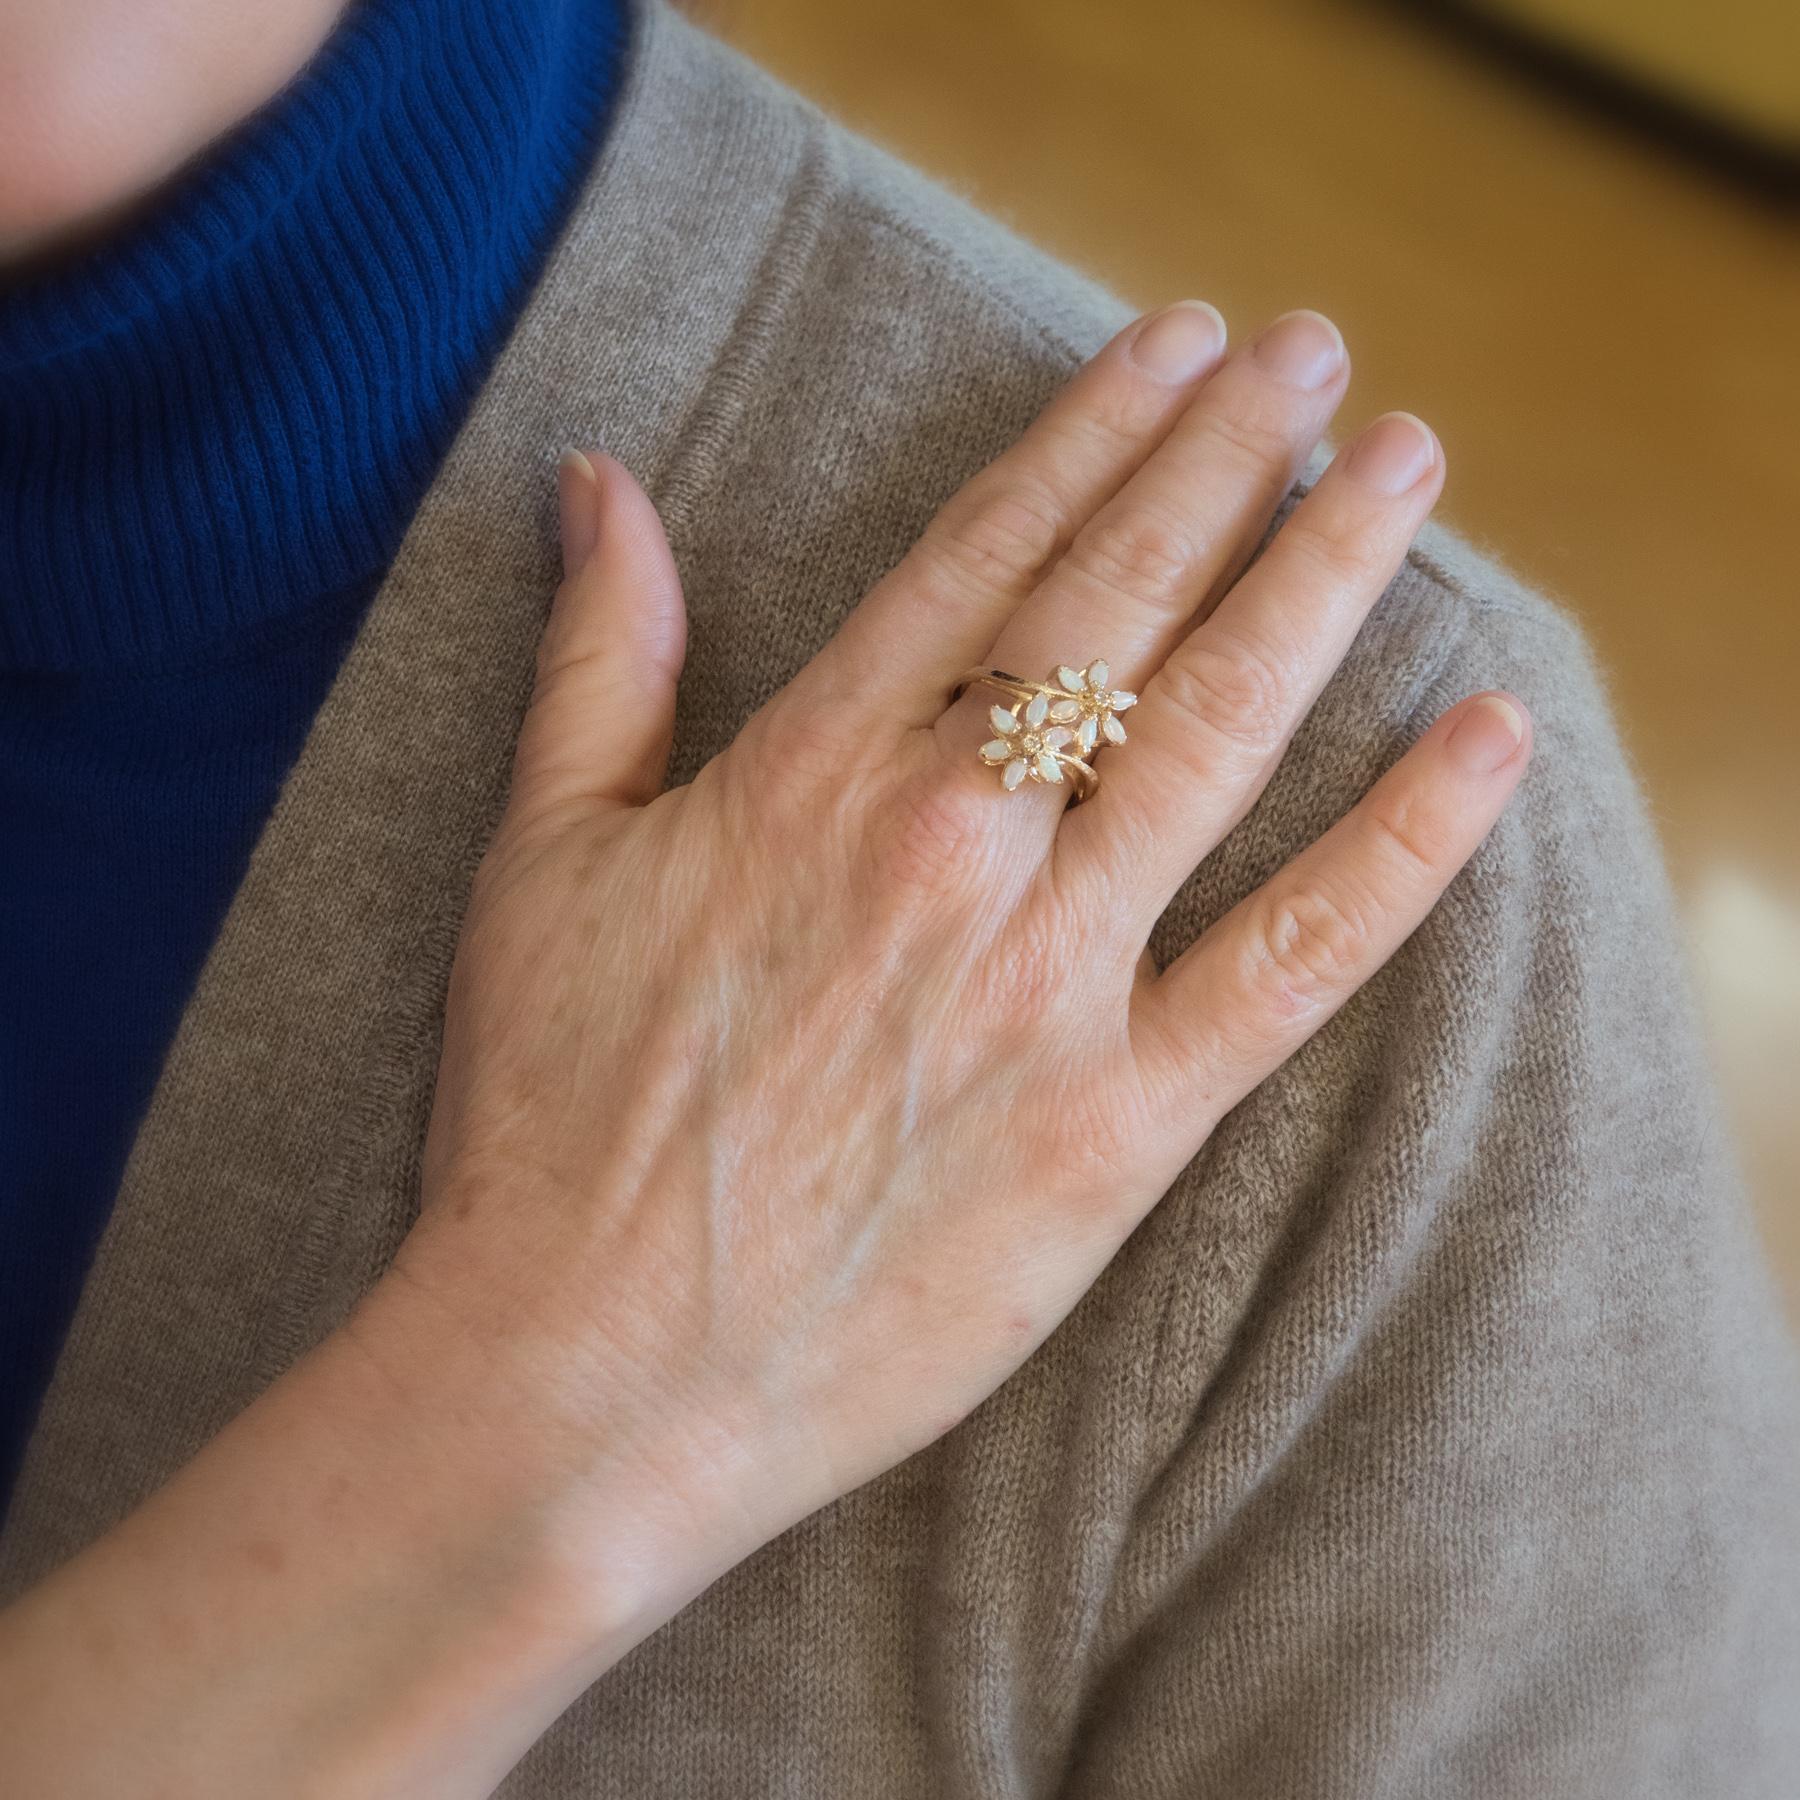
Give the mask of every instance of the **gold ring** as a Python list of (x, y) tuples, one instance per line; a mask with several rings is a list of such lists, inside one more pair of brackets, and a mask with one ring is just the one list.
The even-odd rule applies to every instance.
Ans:
[(981, 746), (978, 753), (984, 763), (1000, 769), (1003, 787), (1014, 792), (1028, 779), (1050, 785), (1070, 781), (1077, 801), (1089, 798), (1099, 785), (1099, 774), (1083, 759), (1102, 743), (1123, 744), (1127, 736), (1118, 715), (1137, 703), (1136, 693), (1109, 687), (1110, 671), (1106, 660), (1097, 658), (1081, 669), (1060, 663), (1043, 683), (1029, 681), (1001, 669), (981, 666), (965, 671), (952, 688), (952, 702), (973, 684), (986, 685), (1010, 697), (1011, 706), (992, 705), (988, 717), (996, 735)]

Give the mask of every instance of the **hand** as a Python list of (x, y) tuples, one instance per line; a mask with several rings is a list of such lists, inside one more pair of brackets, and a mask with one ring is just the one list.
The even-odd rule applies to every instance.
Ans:
[[(1340, 456), (1258, 559), (1250, 560), (1273, 511), (1341, 399), (1348, 373), (1337, 332), (1313, 314), (1291, 315), (1228, 359), (1212, 311), (1188, 305), (1127, 329), (1079, 374), (1016, 446), (961, 491), (809, 665), (688, 786), (661, 792), (684, 638), (678, 578), (651, 505), (616, 463), (574, 457), (562, 471), (567, 576), (549, 622), (506, 815), (478, 876), (452, 983), (420, 1220), (395, 1270), (457, 1319), (528, 1407), (554, 1413), (573, 1457), (642, 1464), (694, 1519), (722, 1565), (942, 1434), (1007, 1377), (1065, 1314), (1231, 1106), (1322, 1024), (1412, 930), (1496, 818), (1526, 762), (1523, 709), (1499, 696), (1473, 698), (1442, 719), (1335, 829), (1159, 973), (1144, 950), (1151, 927), (1189, 873), (1251, 805), (1437, 496), (1444, 468), (1435, 437), (1405, 414), (1379, 420)], [(1138, 699), (1125, 746), (1099, 752), (1100, 793), (1067, 813), (1068, 785), (1007, 790), (978, 756), (993, 692), (945, 693), (971, 663), (1027, 675), (1101, 656)]]
[[(577, 460), (563, 473), (566, 559), (504, 821), (478, 875), (453, 977), (419, 1222), (363, 1303), (134, 1513), (0, 1615), (0, 1787), (9, 1792), (481, 1796), (576, 1695), (732, 1562), (956, 1423), (1049, 1333), (1229, 1108), (1327, 1018), (1416, 924), (1501, 810), (1526, 760), (1522, 711), (1495, 695), (1465, 702), (1423, 736), (1346, 820), (1158, 973), (1143, 946), (1176, 887), (1250, 805), (1433, 501), (1443, 474), (1434, 438), (1403, 416), (1377, 422), (1338, 460), (1254, 564), (1264, 524), (1343, 393), (1337, 334), (1300, 314), (1222, 365), (1215, 315), (1185, 306), (1127, 330), (1082, 371), (1015, 448), (970, 483), (824, 649), (689, 786), (659, 794), (684, 634), (677, 578), (652, 507), (615, 463)], [(990, 695), (942, 696), (976, 662), (1032, 675), (1102, 654), (1139, 698), (1094, 798), (1066, 815), (1063, 785), (1006, 789), (979, 759)]]

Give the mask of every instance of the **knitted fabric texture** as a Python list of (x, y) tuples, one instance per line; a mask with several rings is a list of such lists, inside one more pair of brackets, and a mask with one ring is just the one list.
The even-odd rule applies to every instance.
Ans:
[[(1790, 1800), (1800, 1753), (1794, 1358), (1758, 1260), (1684, 992), (1668, 892), (1646, 818), (1581, 639), (1556, 610), (1435, 529), (1408, 558), (1256, 808), (1182, 888), (1153, 940), (1165, 960), (1344, 811), (1449, 701), (1488, 684), (1520, 690), (1538, 721), (1535, 766), (1496, 833), (1386, 972), (1224, 1124), (1045, 1347), (970, 1419), (925, 1453), (820, 1512), (729, 1573), (578, 1700), (501, 1786), (507, 1800), (738, 1800), (744, 1795), (1140, 1800), (1547, 1796)], [(603, 444), (645, 479), (671, 527), (692, 614), (673, 776), (685, 780), (802, 664), (957, 484), (1009, 441), (1126, 309), (843, 132), (667, 11), (650, 10), (608, 148), (552, 267), (417, 518), (263, 835), (163, 1073), (0, 1539), (0, 1581), (16, 1590), (105, 1529), (350, 1309), (411, 1222), (446, 980), (469, 877), (496, 819), (556, 562), (550, 467), (566, 441)]]

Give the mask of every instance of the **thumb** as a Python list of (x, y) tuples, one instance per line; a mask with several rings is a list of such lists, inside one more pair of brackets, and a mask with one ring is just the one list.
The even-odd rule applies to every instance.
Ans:
[(678, 573), (654, 504), (621, 463), (603, 454), (569, 450), (560, 461), (557, 479), (565, 572), (540, 642), (533, 695), (516, 746), (509, 811), (534, 816), (584, 803), (602, 807), (644, 804), (663, 786), (673, 728), (675, 689), (685, 653), (686, 619)]

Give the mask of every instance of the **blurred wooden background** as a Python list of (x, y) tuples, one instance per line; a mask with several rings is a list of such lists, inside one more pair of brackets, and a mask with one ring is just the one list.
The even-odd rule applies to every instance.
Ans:
[(1238, 334), (1291, 305), (1319, 306), (1345, 329), (1357, 371), (1340, 434), (1390, 406), (1418, 410), (1440, 431), (1452, 469), (1443, 514), (1577, 612), (1610, 668), (1624, 731), (1650, 792), (1681, 894), (1720, 1072), (1777, 1270), (1800, 1318), (1800, 448), (1800, 249), (1791, 215), (1649, 135), (1588, 111), (1399, 10), (1333, 0), (713, 0), (693, 10), (787, 81), (1138, 303), (1198, 294), (1219, 304)]

